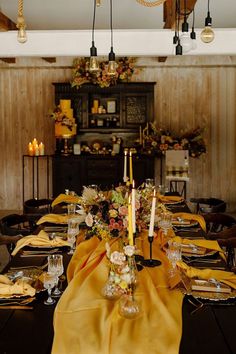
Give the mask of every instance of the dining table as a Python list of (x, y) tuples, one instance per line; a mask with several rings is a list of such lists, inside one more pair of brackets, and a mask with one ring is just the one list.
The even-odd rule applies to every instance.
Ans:
[[(236, 339), (235, 335), (236, 319), (236, 298), (229, 301), (201, 301), (191, 296), (185, 295), (177, 288), (170, 289), (167, 284), (166, 269), (168, 269), (168, 262), (164, 250), (155, 238), (153, 244), (153, 257), (161, 260), (161, 265), (157, 267), (143, 267), (138, 273), (139, 282), (134, 294), (140, 305), (140, 313), (138, 317), (133, 319), (122, 318), (119, 314), (117, 308), (118, 301), (105, 299), (100, 293), (108, 275), (108, 268), (105, 242), (95, 237), (81, 241), (77, 246), (75, 252), (72, 257), (67, 250), (62, 250), (65, 273), (68, 279), (61, 283), (64, 292), (55, 305), (48, 306), (43, 303), (47, 296), (46, 290), (36, 294), (36, 298), (32, 303), (31, 309), (23, 309), (5, 308), (0, 304), (0, 354), (13, 354), (18, 353), (51, 354), (129, 354), (134, 353), (139, 354), (236, 354)], [(10, 270), (31, 267), (43, 267), (47, 262), (47, 255), (31, 255), (24, 258), (19, 251), (10, 261), (2, 273), (6, 273)], [(175, 230), (175, 234), (184, 237), (191, 236), (200, 239), (206, 236), (205, 231), (198, 225), (197, 227)], [(137, 246), (141, 249), (144, 258), (149, 258), (149, 246), (148, 239), (144, 233), (136, 239)], [(175, 204), (170, 210), (174, 213), (190, 213), (187, 203)], [(210, 258), (209, 263), (193, 262), (193, 266), (201, 268), (213, 267)], [(225, 261), (221, 259), (220, 265), (227, 269)], [(116, 240), (112, 240), (111, 247), (115, 247)]]

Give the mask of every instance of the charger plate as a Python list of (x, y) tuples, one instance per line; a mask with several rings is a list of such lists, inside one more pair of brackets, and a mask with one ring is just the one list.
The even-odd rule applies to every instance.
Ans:
[(232, 289), (231, 293), (227, 293), (211, 292), (204, 291), (188, 290), (181, 288), (182, 293), (185, 295), (192, 296), (195, 298), (206, 300), (217, 301), (225, 301), (227, 300), (236, 298), (236, 290)]
[[(189, 228), (194, 227), (199, 225), (198, 221), (194, 220), (191, 220), (183, 219), (183, 222), (181, 222), (177, 220), (172, 220), (172, 225), (176, 228)], [(185, 222), (189, 221), (188, 222), (190, 223), (183, 223)]]

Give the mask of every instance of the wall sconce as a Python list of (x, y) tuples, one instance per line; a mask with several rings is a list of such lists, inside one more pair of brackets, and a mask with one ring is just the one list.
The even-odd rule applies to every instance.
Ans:
[(18, 0), (18, 11), (17, 24), (16, 26), (18, 29), (17, 39), (19, 43), (25, 43), (27, 40), (27, 35), (25, 29), (26, 29), (26, 25), (25, 20), (23, 14), (23, 0)]
[(94, 7), (93, 18), (92, 35), (92, 46), (90, 49), (90, 56), (89, 71), (93, 73), (96, 73), (100, 70), (97, 58), (97, 48), (95, 47), (94, 36), (95, 21), (96, 15), (96, 0), (94, 0)]
[(111, 38), (111, 49), (108, 58), (109, 61), (108, 66), (108, 72), (107, 72), (109, 76), (115, 76), (116, 74), (117, 62), (116, 64), (115, 57), (115, 53), (113, 51), (113, 32), (112, 9), (112, 0), (110, 0), (110, 20)]
[(210, 0), (208, 0), (208, 8), (207, 17), (205, 19), (205, 27), (201, 33), (201, 40), (205, 43), (209, 43), (213, 41), (215, 36), (214, 33), (214, 32), (211, 27), (212, 25), (212, 19), (210, 15), (210, 11), (209, 6)]

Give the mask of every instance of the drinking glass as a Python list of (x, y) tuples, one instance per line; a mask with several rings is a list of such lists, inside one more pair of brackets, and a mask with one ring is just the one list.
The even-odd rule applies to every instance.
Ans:
[(154, 179), (150, 178), (147, 178), (145, 181), (145, 188), (150, 189), (154, 189), (155, 186)]
[(168, 212), (164, 212), (160, 214), (160, 217), (158, 225), (159, 225), (159, 226), (162, 230), (165, 236), (167, 236), (168, 232), (168, 230), (172, 228), (172, 214)]
[(169, 272), (170, 276), (172, 276), (175, 274), (176, 270), (176, 265), (179, 260), (180, 262), (182, 258), (181, 245), (180, 243), (169, 240), (168, 243), (168, 247), (166, 251), (167, 257), (171, 264), (171, 268)]
[(56, 278), (55, 274), (54, 274), (47, 272), (48, 273), (44, 273), (43, 280), (44, 288), (47, 289), (48, 293), (48, 298), (44, 302), (45, 305), (51, 305), (55, 303), (55, 301), (56, 300), (52, 299), (51, 294), (52, 288), (55, 286), (56, 282)]
[(76, 208), (76, 204), (70, 203), (72, 204), (68, 204), (67, 207), (68, 214), (69, 216), (74, 215), (75, 215)]
[(59, 277), (63, 274), (64, 270), (63, 263), (63, 256), (58, 254), (53, 254), (55, 255), (49, 255), (48, 258), (48, 273), (53, 274), (56, 280), (55, 285), (55, 289), (52, 294), (54, 295), (52, 296), (60, 296), (62, 292), (58, 289), (58, 285)]
[(77, 236), (79, 232), (79, 228), (80, 220), (79, 218), (72, 218), (68, 220), (68, 226), (67, 239), (70, 245), (70, 249), (69, 254), (73, 254), (74, 250), (74, 245), (76, 240), (76, 236)]

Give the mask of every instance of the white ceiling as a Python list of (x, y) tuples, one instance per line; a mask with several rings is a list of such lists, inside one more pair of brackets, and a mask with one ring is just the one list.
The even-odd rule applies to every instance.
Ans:
[[(92, 25), (93, 5), (93, 0), (24, 0), (24, 14), (28, 30), (85, 30), (91, 29)], [(114, 29), (158, 29), (163, 28), (163, 6), (149, 7), (142, 6), (134, 0), (113, 0), (113, 25)], [(214, 28), (236, 28), (236, 0), (210, 0), (210, 7)], [(96, 29), (109, 29), (109, 8), (110, 0), (101, 0), (101, 6), (97, 7), (96, 20)], [(13, 21), (16, 22), (17, 14), (18, 0), (0, 0), (0, 10)], [(207, 0), (198, 0), (195, 8), (196, 28), (203, 28), (207, 10)], [(191, 16), (189, 21), (191, 26)]]

